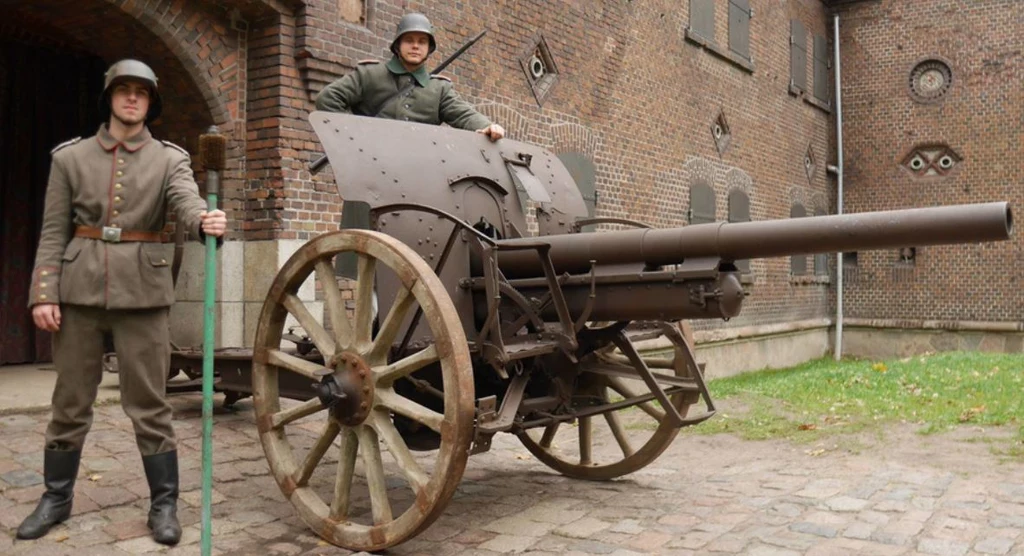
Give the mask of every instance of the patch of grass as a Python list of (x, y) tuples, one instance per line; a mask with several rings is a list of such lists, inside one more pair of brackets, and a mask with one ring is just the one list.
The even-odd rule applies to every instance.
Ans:
[(750, 409), (734, 415), (719, 413), (715, 418), (688, 430), (704, 434), (731, 432), (750, 439), (783, 438), (815, 440), (828, 433), (851, 433), (897, 422), (918, 424), (923, 435), (948, 430), (961, 425), (1017, 427), (1016, 439), (1005, 455), (1024, 455), (1024, 355), (952, 352), (887, 361), (846, 360), (838, 362), (828, 359), (817, 360), (789, 369), (761, 371), (710, 381), (709, 388), (715, 398), (733, 400)]

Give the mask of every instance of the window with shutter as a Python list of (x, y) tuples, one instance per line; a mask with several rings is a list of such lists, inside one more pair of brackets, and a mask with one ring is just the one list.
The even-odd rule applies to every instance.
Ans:
[(828, 40), (823, 36), (814, 36), (813, 56), (814, 60), (813, 71), (813, 91), (814, 97), (823, 102), (829, 103), (829, 73)]
[(690, 25), (689, 30), (710, 42), (714, 43), (714, 0), (690, 0)]
[[(814, 274), (817, 276), (828, 276), (828, 262), (829, 254), (825, 253), (814, 254)], [(816, 207), (814, 213), (815, 216), (823, 216), (829, 214), (823, 207)]]
[[(729, 193), (728, 200), (728, 220), (730, 223), (743, 222), (750, 222), (750, 217), (749, 198), (744, 191), (738, 189), (734, 189)], [(737, 269), (744, 273), (750, 273), (750, 260), (739, 260), (735, 262)]]
[[(557, 155), (575, 182), (583, 198), (588, 212), (588, 216), (593, 217), (595, 214), (597, 201), (596, 180), (596, 169), (594, 164), (585, 154), (576, 152), (565, 152)], [(596, 226), (583, 226), (582, 231), (593, 231)]]
[(729, 17), (728, 22), (729, 44), (729, 49), (733, 52), (747, 60), (751, 59), (750, 52), (750, 21), (752, 12), (749, 6), (749, 0), (729, 0)]
[(790, 89), (794, 92), (801, 92), (805, 91), (807, 86), (806, 65), (806, 31), (803, 25), (797, 20), (791, 20), (791, 55), (790, 59), (791, 71)]
[[(791, 256), (791, 275), (796, 276), (802, 276), (807, 274), (807, 262), (808, 257), (805, 255)], [(791, 218), (797, 218), (806, 217), (807, 213), (805, 207), (799, 203), (794, 203), (791, 208)]]
[(690, 207), (689, 220), (690, 224), (695, 224), (712, 223), (716, 221), (715, 216), (715, 197), (713, 189), (704, 181), (697, 181), (690, 187)]

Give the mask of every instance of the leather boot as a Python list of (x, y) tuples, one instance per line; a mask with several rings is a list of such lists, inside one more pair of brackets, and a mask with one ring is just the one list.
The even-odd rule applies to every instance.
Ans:
[(151, 504), (147, 524), (151, 530), (153, 538), (156, 542), (167, 545), (174, 545), (179, 542), (182, 531), (176, 515), (179, 490), (178, 459), (176, 451), (171, 451), (142, 457), (145, 472), (151, 493)]
[(67, 520), (71, 514), (74, 486), (79, 466), (81, 452), (74, 450), (53, 450), (47, 449), (44, 453), (44, 482), (46, 489), (34, 511), (20, 525), (16, 533), (17, 539), (36, 539), (42, 537), (55, 525)]

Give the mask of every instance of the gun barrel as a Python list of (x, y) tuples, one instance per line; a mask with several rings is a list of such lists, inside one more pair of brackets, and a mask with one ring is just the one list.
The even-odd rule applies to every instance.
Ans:
[[(546, 236), (541, 238), (503, 240), (508, 244), (542, 239), (550, 244), (550, 256), (556, 272), (575, 274), (589, 272), (593, 260), (597, 265), (644, 264), (651, 266), (678, 264), (692, 258), (715, 257), (725, 261), (822, 253), (1006, 240), (1012, 232), (1012, 210), (1007, 202), (973, 204), (737, 223), (720, 222), (669, 229), (639, 229)], [(543, 271), (537, 255), (527, 250), (499, 252), (499, 267), (507, 277), (516, 278), (542, 275)]]

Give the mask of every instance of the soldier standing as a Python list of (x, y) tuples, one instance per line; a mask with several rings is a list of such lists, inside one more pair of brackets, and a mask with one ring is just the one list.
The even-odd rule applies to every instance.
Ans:
[(504, 129), (499, 125), (492, 123), (457, 94), (448, 78), (430, 74), (425, 67), (426, 59), (437, 49), (432, 26), (426, 15), (412, 12), (403, 16), (398, 25), (396, 35), (390, 47), (393, 57), (384, 64), (374, 60), (359, 61), (355, 70), (330, 84), (316, 97), (317, 110), (348, 113), (438, 125), (444, 123), (456, 128), (479, 131), (494, 141), (504, 137)]
[(226, 229), (226, 215), (217, 209), (208, 213), (192, 174), (188, 152), (168, 142), (153, 139), (146, 124), (159, 116), (162, 107), (154, 72), (143, 62), (122, 59), (107, 70), (100, 108), (107, 121), (92, 138), (71, 140), (54, 149), (29, 303), (36, 326), (53, 333), (53, 354), (57, 375), (44, 454), (44, 481), (46, 489), (38, 505), (17, 530), (18, 539), (37, 539), (70, 515), (82, 447), (93, 420), (93, 406), (102, 374), (103, 335), (111, 334), (118, 359), (122, 405), (133, 424), (151, 496), (148, 524), (157, 543), (176, 544), (182, 535), (176, 514), (179, 485), (177, 456), (171, 408), (165, 397), (170, 355), (168, 312), (174, 300), (171, 269), (160, 243), (168, 209), (178, 214), (177, 224), (202, 241), (208, 236), (222, 237)]

